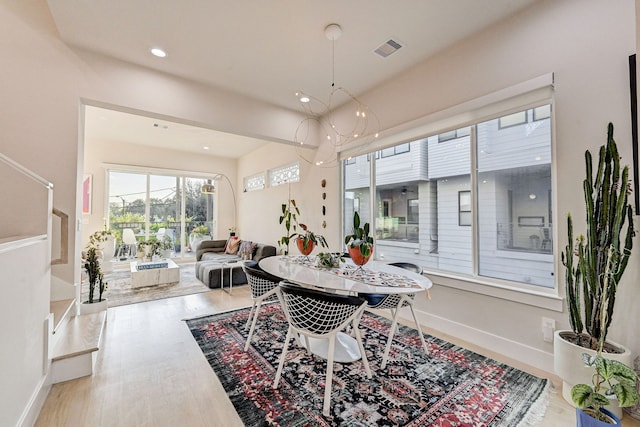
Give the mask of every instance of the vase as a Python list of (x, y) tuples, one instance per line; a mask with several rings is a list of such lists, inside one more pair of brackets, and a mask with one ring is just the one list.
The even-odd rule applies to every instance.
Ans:
[(361, 268), (367, 263), (373, 254), (374, 247), (371, 245), (371, 250), (369, 255), (365, 257), (361, 254), (360, 247), (356, 246), (357, 247), (348, 247), (349, 256), (355, 264)]
[[(560, 330), (555, 332), (554, 337), (554, 371), (563, 380), (562, 389), (562, 394), (565, 400), (574, 407), (575, 405), (571, 397), (571, 388), (577, 384), (591, 384), (592, 378), (592, 368), (586, 367), (582, 361), (582, 354), (587, 353), (592, 356), (596, 356), (596, 351), (576, 345), (563, 338), (563, 337), (574, 333), (569, 330)], [(609, 359), (618, 361), (628, 366), (632, 366), (632, 355), (630, 351), (617, 343), (607, 340), (607, 343), (619, 348), (623, 352), (618, 354), (614, 353), (604, 353), (603, 356)], [(622, 409), (614, 403), (605, 407), (620, 419), (622, 416)]]
[(296, 241), (298, 249), (302, 255), (307, 256), (312, 252), (315, 247), (315, 243), (312, 241), (310, 239), (307, 243), (307, 247), (305, 250), (304, 245), (304, 240), (302, 239), (297, 239)]
[(103, 297), (102, 301), (98, 302), (96, 298), (92, 304), (86, 301), (79, 305), (79, 312), (82, 316), (82, 314), (89, 314), (96, 313), (102, 311), (107, 310), (108, 304), (107, 299)]
[(606, 409), (601, 409), (601, 411), (608, 417), (611, 422), (607, 422), (598, 420), (590, 415), (587, 410), (582, 410), (576, 407), (576, 415), (577, 427), (603, 427), (620, 426), (621, 424), (620, 418), (616, 416), (610, 411)]

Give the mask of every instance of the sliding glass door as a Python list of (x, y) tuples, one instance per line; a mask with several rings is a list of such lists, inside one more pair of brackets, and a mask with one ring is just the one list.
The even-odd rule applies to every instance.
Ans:
[(201, 193), (202, 185), (212, 181), (207, 179), (173, 175), (148, 174), (137, 172), (108, 171), (108, 210), (109, 226), (121, 238), (124, 229), (132, 229), (138, 241), (156, 239), (165, 243), (173, 257), (186, 257), (195, 256), (194, 241), (213, 237), (215, 231), (214, 202), (214, 195)]

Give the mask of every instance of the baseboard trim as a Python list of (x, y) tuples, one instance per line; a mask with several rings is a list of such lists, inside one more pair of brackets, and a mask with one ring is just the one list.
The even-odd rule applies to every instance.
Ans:
[(482, 330), (422, 311), (414, 307), (417, 316), (419, 321), (423, 326), (434, 329), (448, 335), (503, 355), (508, 358), (516, 360), (553, 375), (554, 370), (553, 365), (553, 353), (549, 353), (506, 338), (495, 335)]
[(52, 386), (47, 375), (43, 375), (39, 382), (21, 416), (16, 425), (19, 427), (30, 427), (34, 425), (50, 391)]

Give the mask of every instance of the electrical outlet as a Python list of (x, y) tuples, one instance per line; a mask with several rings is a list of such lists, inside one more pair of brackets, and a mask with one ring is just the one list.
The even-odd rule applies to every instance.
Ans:
[(543, 317), (542, 320), (542, 328), (543, 340), (546, 342), (553, 342), (553, 337), (555, 329), (555, 320), (550, 318)]

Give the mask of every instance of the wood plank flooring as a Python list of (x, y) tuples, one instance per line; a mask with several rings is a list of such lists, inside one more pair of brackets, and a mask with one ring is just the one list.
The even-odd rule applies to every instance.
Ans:
[[(36, 423), (37, 427), (89, 426), (94, 427), (187, 426), (228, 427), (243, 426), (221, 385), (182, 320), (243, 307), (251, 304), (248, 286), (234, 287), (232, 296), (219, 290), (181, 297), (110, 308), (94, 375), (54, 385)], [(546, 415), (541, 425), (545, 427), (566, 427), (575, 425), (574, 409), (564, 401), (559, 391), (552, 394)], [(424, 327), (425, 332), (457, 344), (539, 376), (550, 378), (558, 385), (558, 379), (520, 363), (441, 334)], [(625, 415), (622, 426), (640, 426), (640, 422)]]

